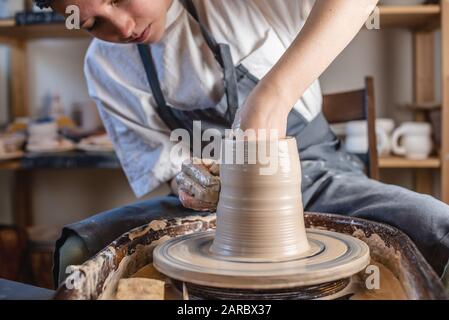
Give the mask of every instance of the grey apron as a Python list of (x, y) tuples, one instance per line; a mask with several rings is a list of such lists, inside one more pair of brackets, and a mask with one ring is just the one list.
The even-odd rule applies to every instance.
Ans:
[[(331, 130), (325, 118), (320, 112), (310, 123), (297, 110), (292, 110), (288, 117), (287, 134), (296, 138), (301, 159), (303, 204), (306, 211), (324, 212), (351, 215), (389, 224), (402, 230), (412, 238), (434, 268), (440, 273), (449, 257), (449, 211), (448, 206), (432, 198), (415, 193), (396, 186), (387, 185), (366, 178), (363, 164), (357, 156), (347, 153)], [(200, 120), (203, 131), (209, 128), (220, 129), (224, 134), (224, 129), (231, 127), (240, 102), (243, 102), (257, 84), (259, 80), (242, 65), (234, 67), (229, 46), (217, 42), (203, 25), (191, 0), (185, 0), (183, 3), (188, 11), (199, 24), (203, 35), (223, 71), (225, 88), (225, 93), (215, 108), (187, 111), (178, 110), (167, 104), (162, 92), (150, 48), (146, 45), (137, 45), (153, 95), (157, 103), (156, 112), (171, 130), (182, 128), (192, 133), (194, 120)], [(177, 197), (172, 195), (157, 198), (123, 207), (99, 214), (80, 222), (65, 227), (56, 245), (54, 271), (55, 280), (58, 280), (59, 264), (59, 249), (69, 236), (77, 236), (84, 243), (87, 256), (92, 256), (127, 231), (155, 219), (185, 216), (195, 214), (205, 214), (184, 208)], [(396, 195), (400, 196), (401, 202), (397, 202)]]

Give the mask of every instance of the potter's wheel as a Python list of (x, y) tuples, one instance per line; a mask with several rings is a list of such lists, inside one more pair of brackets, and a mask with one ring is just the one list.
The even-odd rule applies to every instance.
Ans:
[[(225, 140), (222, 145), (222, 155), (223, 161), (220, 167), (220, 194), (217, 209), (216, 231), (196, 233), (169, 240), (155, 248), (153, 255), (154, 266), (162, 273), (178, 282), (186, 283), (189, 291), (199, 292), (194, 296), (206, 298), (210, 296), (232, 298), (240, 295), (249, 297), (253, 297), (320, 298), (324, 295), (329, 296), (341, 291), (348, 285), (347, 279), (365, 268), (370, 261), (369, 248), (365, 243), (348, 235), (322, 230), (306, 230), (304, 226), (299, 155), (295, 138), (288, 138), (279, 140), (267, 140), (247, 141)], [(260, 159), (254, 163), (235, 163), (231, 161), (238, 152), (240, 146), (249, 154), (257, 155), (261, 152), (270, 150), (269, 165)]]
[(192, 234), (172, 239), (158, 246), (153, 253), (155, 267), (162, 273), (173, 279), (201, 286), (216, 288), (262, 290), (275, 290), (293, 288), (321, 286), (338, 286), (342, 279), (346, 279), (364, 269), (370, 261), (369, 248), (365, 243), (348, 235), (322, 230), (309, 229), (306, 234), (311, 248), (302, 255), (286, 261), (258, 261), (235, 257), (220, 256), (212, 253), (210, 249), (214, 239), (215, 231)]

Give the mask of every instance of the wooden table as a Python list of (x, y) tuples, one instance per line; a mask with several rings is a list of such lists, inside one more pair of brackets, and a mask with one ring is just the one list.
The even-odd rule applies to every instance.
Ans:
[(32, 176), (34, 170), (47, 169), (52, 169), (56, 170), (61, 169), (103, 169), (122, 170), (115, 153), (88, 153), (75, 151), (71, 152), (50, 154), (29, 154), (22, 158), (17, 160), (0, 161), (0, 170), (8, 170), (13, 172), (12, 186), (13, 192), (12, 198), (13, 208), (13, 218), (14, 224), (20, 228), (25, 228), (33, 225), (32, 200)]

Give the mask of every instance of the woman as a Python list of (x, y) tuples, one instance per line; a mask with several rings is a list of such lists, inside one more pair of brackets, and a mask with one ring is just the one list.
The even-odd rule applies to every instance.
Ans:
[[(202, 128), (229, 128), (235, 123), (242, 129), (276, 129), (282, 137), (287, 134), (297, 138), (303, 171), (302, 184), (304, 208), (311, 211), (347, 214), (393, 225), (409, 235), (436, 271), (442, 275), (449, 258), (449, 206), (433, 198), (367, 179), (357, 159), (343, 151), (320, 111), (322, 99), (317, 78), (357, 34), (378, 0), (317, 0), (313, 6), (308, 0), (225, 0), (49, 0), (38, 0), (39, 5), (50, 5), (63, 15), (68, 4), (79, 6), (82, 26), (99, 40), (93, 40), (87, 55), (85, 69), (90, 94), (96, 101), (104, 123), (132, 187), (138, 197), (146, 194), (162, 183), (171, 182), (174, 194), (179, 191), (180, 199), (186, 207), (202, 210), (214, 209), (217, 200), (205, 191), (209, 189), (192, 170), (196, 168), (186, 164), (181, 175), (181, 159), (170, 159), (170, 131), (181, 128), (194, 132), (194, 120), (201, 120)], [(164, 197), (98, 215), (85, 221), (66, 227), (58, 245), (63, 247), (55, 254), (56, 269), (60, 268), (59, 280), (63, 279), (65, 265), (80, 263), (124, 232), (158, 217), (190, 214), (175, 197)], [(209, 178), (214, 174), (211, 165), (204, 165), (196, 170)], [(173, 178), (178, 175), (179, 189)]]

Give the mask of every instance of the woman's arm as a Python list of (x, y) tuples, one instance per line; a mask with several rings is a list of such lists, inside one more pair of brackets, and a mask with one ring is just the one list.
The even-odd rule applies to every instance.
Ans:
[(316, 0), (315, 6), (303, 28), (289, 48), (277, 63), (256, 87), (245, 103), (236, 121), (236, 126), (244, 130), (249, 129), (278, 129), (281, 136), (285, 136), (287, 117), (291, 109), (305, 91), (325, 70), (353, 39), (367, 20), (378, 0)]

